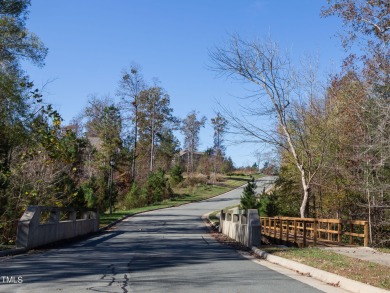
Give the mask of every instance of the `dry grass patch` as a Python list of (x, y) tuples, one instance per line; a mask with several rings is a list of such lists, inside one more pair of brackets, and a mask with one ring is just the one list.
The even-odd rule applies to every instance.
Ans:
[(351, 279), (377, 287), (389, 290), (390, 288), (390, 273), (389, 275), (390, 268), (382, 265), (349, 257), (329, 251), (317, 248), (307, 248), (303, 249), (293, 248), (264, 248), (269, 253), (275, 255), (317, 268), (326, 271)]

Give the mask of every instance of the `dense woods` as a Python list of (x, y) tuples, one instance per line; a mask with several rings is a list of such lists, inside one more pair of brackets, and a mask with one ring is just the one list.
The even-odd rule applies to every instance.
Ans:
[[(251, 104), (250, 109), (238, 115), (230, 111), (225, 111), (235, 135), (242, 141), (255, 141), (273, 146), (279, 157), (280, 165), (278, 181), (273, 193), (262, 195), (262, 211), (271, 216), (281, 215), (320, 218), (363, 219), (369, 221), (372, 245), (390, 245), (390, 116), (389, 83), (390, 71), (389, 31), (390, 27), (389, 4), (385, 1), (355, 1), (343, 0), (330, 2), (322, 11), (323, 16), (336, 15), (342, 18), (346, 27), (341, 43), (350, 53), (342, 65), (339, 73), (333, 75), (326, 81), (319, 80), (318, 65), (315, 58), (305, 58), (300, 67), (293, 67), (290, 57), (271, 39), (248, 41), (237, 35), (232, 36), (226, 47), (217, 47), (211, 54), (215, 70), (222, 74), (235, 77), (255, 86), (258, 92), (256, 103)], [(277, 125), (272, 129), (262, 128), (257, 121), (249, 118), (266, 116)], [(359, 53), (349, 51), (354, 44), (360, 48)]]
[[(181, 184), (198, 184), (195, 173), (203, 173), (213, 184), (218, 174), (232, 172), (234, 168), (231, 158), (226, 157), (224, 140), (229, 133), (242, 142), (262, 142), (272, 146), (279, 158), (279, 179), (272, 193), (261, 195), (261, 210), (269, 216), (279, 215), (326, 218), (360, 219), (369, 220), (372, 245), (390, 246), (390, 104), (389, 95), (390, 67), (389, 34), (390, 26), (389, 7), (386, 1), (330, 1), (321, 13), (324, 17), (335, 15), (342, 18), (346, 27), (341, 42), (348, 52), (352, 44), (358, 44), (360, 52), (350, 52), (338, 74), (330, 76), (328, 81), (319, 80), (316, 59), (306, 58), (300, 68), (293, 68), (291, 61), (273, 40), (247, 42), (237, 35), (224, 47), (220, 47), (210, 54), (215, 69), (230, 76), (234, 75), (258, 87), (257, 107), (252, 107), (246, 112), (252, 119), (224, 110), (209, 119), (213, 129), (214, 144), (203, 152), (199, 152), (200, 132), (208, 119), (193, 109), (186, 117), (176, 117), (170, 102), (170, 95), (159, 83), (146, 81), (139, 66), (133, 65), (123, 71), (117, 86), (118, 103), (110, 96), (90, 96), (87, 104), (73, 120), (65, 126), (59, 112), (48, 103), (21, 67), (21, 60), (26, 60), (43, 67), (47, 49), (37, 36), (25, 27), (30, 0), (2, 0), (0, 6), (0, 243), (13, 243), (17, 222), (27, 205), (47, 205), (83, 208), (98, 208), (102, 213), (117, 208), (126, 209), (148, 205), (174, 196), (173, 188)], [(263, 129), (254, 118), (265, 115), (275, 122), (275, 128)], [(185, 137), (182, 146), (175, 134), (180, 132)], [(274, 173), (276, 168), (267, 165), (262, 169)]]
[[(65, 126), (59, 112), (48, 103), (20, 65), (22, 59), (43, 67), (47, 49), (35, 34), (28, 31), (25, 25), (30, 4), (30, 0), (0, 0), (0, 27), (1, 33), (0, 58), (0, 243), (13, 243), (16, 233), (16, 223), (28, 205), (44, 205), (81, 208), (96, 208), (101, 212), (111, 212), (114, 208), (127, 209), (153, 204), (175, 196), (172, 187), (179, 185), (191, 185), (200, 183), (195, 173), (202, 172), (205, 178), (216, 177), (217, 173), (233, 171), (232, 159), (226, 158), (222, 141), (225, 124), (220, 116), (215, 117), (216, 144), (203, 153), (198, 152), (200, 140), (199, 132), (207, 120), (203, 115), (198, 122), (195, 110), (182, 119), (174, 116), (169, 94), (156, 82), (149, 84), (143, 77), (140, 66), (133, 65), (123, 71), (117, 86), (118, 104), (112, 97), (94, 95), (89, 97), (87, 104), (71, 122)], [(183, 154), (181, 157), (179, 140), (175, 137), (175, 131), (182, 131), (185, 137)], [(187, 170), (186, 180), (182, 175)]]

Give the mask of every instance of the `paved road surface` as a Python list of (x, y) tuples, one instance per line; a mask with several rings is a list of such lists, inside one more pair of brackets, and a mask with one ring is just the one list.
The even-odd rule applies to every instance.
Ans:
[[(0, 292), (152, 292), (287, 292), (291, 293), (320, 292), (312, 287), (250, 261), (231, 249), (221, 245), (208, 235), (204, 224), (199, 217), (203, 214), (237, 203), (242, 190), (239, 189), (207, 201), (168, 209), (145, 213), (128, 219), (119, 224), (112, 229), (93, 238), (62, 248), (53, 249), (33, 254), (21, 255), (0, 260)], [(4, 284), (4, 277), (15, 277), (15, 284)], [(259, 182), (260, 189), (263, 184)]]

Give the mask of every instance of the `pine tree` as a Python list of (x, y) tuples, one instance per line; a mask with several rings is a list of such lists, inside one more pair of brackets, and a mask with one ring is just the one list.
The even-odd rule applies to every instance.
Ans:
[(256, 198), (256, 186), (257, 188), (255, 181), (253, 177), (251, 177), (243, 191), (240, 202), (240, 208), (245, 210), (250, 209), (259, 209), (260, 207), (260, 203)]

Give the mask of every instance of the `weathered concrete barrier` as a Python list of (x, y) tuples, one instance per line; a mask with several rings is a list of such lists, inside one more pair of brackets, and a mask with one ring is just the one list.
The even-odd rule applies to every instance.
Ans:
[(220, 215), (220, 222), (219, 231), (224, 234), (232, 238), (248, 247), (259, 246), (261, 241), (261, 232), (260, 221), (257, 209), (249, 209), (246, 214), (237, 209), (233, 209), (226, 212), (226, 214), (222, 209)]
[(99, 222), (98, 213), (94, 211), (90, 211), (78, 212), (73, 209), (49, 207), (37, 206), (28, 206), (18, 223), (16, 245), (19, 249), (20, 247), (28, 249), (48, 244), (65, 239), (70, 239), (79, 236), (98, 231), (99, 227)]

